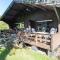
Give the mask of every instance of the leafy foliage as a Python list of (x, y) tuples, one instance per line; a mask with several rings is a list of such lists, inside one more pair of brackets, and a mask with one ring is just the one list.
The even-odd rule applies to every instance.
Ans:
[[(33, 51), (30, 49), (27, 48), (23, 49), (25, 48), (21, 49), (16, 49), (12, 48), (11, 50), (7, 49), (3, 49), (1, 52), (0, 56), (0, 60), (57, 60), (55, 59), (51, 59), (53, 58), (46, 56), (48, 55), (43, 55), (37, 52)], [(15, 53), (16, 54), (12, 54), (14, 51)], [(11, 53), (12, 55), (10, 55)]]
[(7, 32), (8, 31), (4, 31), (0, 33), (0, 45), (4, 47), (13, 47), (13, 44), (15, 44), (14, 40), (15, 42), (15, 39), (17, 43), (17, 39), (15, 38), (17, 38), (16, 34), (12, 34)]
[(2, 21), (0, 21), (0, 30), (5, 30), (9, 29), (9, 25), (6, 23)]

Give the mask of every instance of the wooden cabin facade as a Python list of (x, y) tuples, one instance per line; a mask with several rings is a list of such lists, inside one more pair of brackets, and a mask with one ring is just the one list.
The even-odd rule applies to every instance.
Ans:
[[(34, 28), (35, 28), (36, 32), (37, 33), (30, 34), (30, 36), (25, 39), (24, 42), (30, 44), (30, 45), (34, 45), (41, 48), (45, 49), (49, 51), (53, 51), (57, 49), (60, 45), (60, 26), (59, 15), (57, 15), (58, 11), (57, 13), (55, 9), (54, 11), (54, 7), (50, 6), (48, 6), (37, 4), (25, 4), (13, 2), (12, 4), (11, 2), (11, 4), (7, 10), (3, 15), (1, 20), (2, 20), (9, 24), (10, 26), (10, 28), (14, 28), (15, 27), (20, 23), (22, 23), (23, 28), (22, 26), (23, 30), (24, 29), (29, 26), (28, 25), (29, 23), (31, 27)], [(44, 36), (48, 36), (49, 34), (49, 32), (52, 27), (55, 27), (57, 30), (56, 34), (55, 34), (50, 38), (52, 39), (45, 39)], [(43, 32), (42, 29), (44, 27), (46, 28), (46, 32), (48, 33), (41, 33)], [(42, 43), (41, 41), (46, 41), (46, 43), (44, 42)], [(58, 8), (56, 7), (56, 9), (60, 9)], [(30, 38), (31, 42), (29, 40)]]

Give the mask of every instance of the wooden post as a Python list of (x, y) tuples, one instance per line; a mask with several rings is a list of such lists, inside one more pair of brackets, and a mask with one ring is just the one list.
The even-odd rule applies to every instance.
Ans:
[[(53, 8), (55, 13), (57, 17), (58, 23), (58, 33), (60, 33), (60, 23), (59, 25), (60, 20), (59, 22), (60, 19), (56, 6), (53, 5)], [(52, 35), (51, 44), (50, 50), (51, 49), (50, 51), (52, 52), (50, 53), (54, 55), (53, 44), (53, 37)]]
[(60, 23), (59, 25), (60, 20), (59, 22), (60, 19), (56, 6), (53, 6), (53, 8), (57, 17), (58, 21), (58, 28), (60, 34)]
[(35, 34), (35, 40), (37, 46), (37, 34)]

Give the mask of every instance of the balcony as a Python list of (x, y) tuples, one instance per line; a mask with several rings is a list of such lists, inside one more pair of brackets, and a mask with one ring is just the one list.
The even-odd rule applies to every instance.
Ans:
[(33, 3), (36, 4), (42, 3), (46, 3), (45, 0), (13, 0), (17, 3), (22, 3), (33, 4)]
[(60, 2), (55, 1), (43, 0), (13, 0), (14, 2), (19, 3), (31, 4), (42, 4), (51, 5), (55, 5), (60, 4)]

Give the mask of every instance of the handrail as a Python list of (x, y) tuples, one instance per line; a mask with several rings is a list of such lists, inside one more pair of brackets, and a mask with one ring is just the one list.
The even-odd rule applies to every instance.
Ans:
[(44, 1), (38, 0), (13, 0), (17, 3), (23, 3), (32, 4), (35, 3), (33, 4), (37, 3), (35, 4), (40, 3), (46, 3)]
[(56, 4), (60, 3), (60, 2), (54, 1), (55, 2), (51, 1), (46, 0), (48, 1), (42, 0), (12, 0), (17, 3), (22, 3), (33, 4), (41, 4), (39, 3), (44, 4)]

